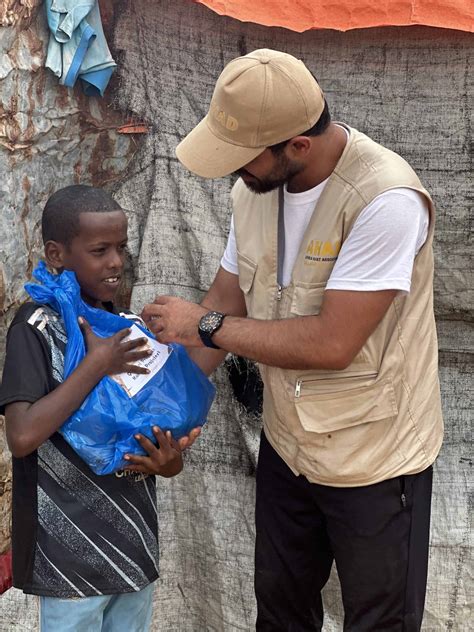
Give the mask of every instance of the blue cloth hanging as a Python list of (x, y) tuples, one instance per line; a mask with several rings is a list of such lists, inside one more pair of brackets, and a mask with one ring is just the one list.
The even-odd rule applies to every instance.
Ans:
[(98, 0), (46, 0), (46, 10), (50, 36), (46, 61), (46, 65), (60, 80), (60, 84), (73, 88), (78, 78), (82, 80), (85, 94), (89, 96), (103, 96), (105, 90), (116, 65), (109, 50), (103, 31), (98, 3)]

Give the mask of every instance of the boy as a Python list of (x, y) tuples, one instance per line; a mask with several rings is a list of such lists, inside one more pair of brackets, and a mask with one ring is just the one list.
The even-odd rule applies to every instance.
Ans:
[[(151, 621), (153, 583), (158, 576), (157, 512), (154, 473), (167, 477), (177, 475), (183, 467), (181, 450), (191, 445), (199, 433), (197, 428), (178, 443), (158, 428), (153, 428), (160, 450), (143, 436), (136, 436), (148, 456), (128, 456), (129, 470), (106, 476), (96, 476), (71, 448), (57, 431), (103, 376), (128, 371), (139, 373), (146, 370), (132, 363), (151, 353), (141, 348), (146, 340), (124, 341), (129, 331), (124, 330), (107, 339), (96, 337), (86, 322), (82, 323), (87, 346), (87, 356), (66, 380), (62, 380), (66, 336), (62, 320), (51, 308), (30, 302), (20, 308), (8, 332), (6, 357), (0, 394), (0, 414), (5, 414), (7, 439), (13, 458), (13, 514), (12, 537), (14, 585), (27, 593), (40, 595), (41, 632), (146, 631)], [(75, 272), (83, 299), (93, 306), (111, 311), (123, 270), (127, 241), (127, 221), (123, 210), (105, 191), (78, 184), (64, 188), (50, 197), (43, 211), (42, 232), (46, 262), (56, 270), (68, 269)]]

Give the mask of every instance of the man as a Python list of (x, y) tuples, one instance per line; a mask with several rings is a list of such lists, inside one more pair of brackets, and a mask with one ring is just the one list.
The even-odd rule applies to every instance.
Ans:
[(258, 361), (264, 384), (264, 421), (257, 476), (255, 581), (259, 632), (322, 630), (323, 613), (320, 594), (335, 560), (341, 584), (347, 631), (411, 631), (420, 630), (426, 586), (432, 465), (440, 449), (443, 434), (437, 368), (437, 345), (432, 299), (434, 209), (430, 197), (411, 168), (403, 159), (346, 125), (333, 123), (319, 85), (302, 62), (284, 53), (263, 49), (229, 62), (217, 82), (208, 115), (177, 147), (177, 156), (186, 168), (207, 179), (237, 173), (240, 177), (232, 190), (233, 218), (227, 248), (213, 285), (200, 306), (172, 297), (160, 297), (143, 312), (161, 342), (180, 341), (209, 372), (230, 352)]

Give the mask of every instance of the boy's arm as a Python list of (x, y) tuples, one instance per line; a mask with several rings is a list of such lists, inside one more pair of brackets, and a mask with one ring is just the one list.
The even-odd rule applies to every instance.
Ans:
[(123, 330), (111, 337), (103, 339), (95, 336), (87, 323), (83, 322), (82, 327), (86, 340), (88, 354), (70, 376), (56, 388), (33, 403), (19, 400), (7, 404), (5, 410), (7, 443), (14, 457), (23, 457), (31, 453), (50, 437), (81, 404), (87, 395), (105, 375), (118, 373), (131, 370), (137, 373), (143, 373), (148, 370), (138, 367), (134, 367), (130, 364), (151, 354), (149, 350), (136, 351), (136, 348), (144, 344), (147, 338), (124, 342), (123, 339), (130, 333), (128, 329)]

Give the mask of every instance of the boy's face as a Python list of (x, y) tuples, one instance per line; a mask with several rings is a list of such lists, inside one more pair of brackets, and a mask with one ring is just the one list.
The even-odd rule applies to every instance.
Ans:
[(127, 235), (127, 218), (122, 210), (106, 212), (85, 212), (80, 214), (79, 220), (79, 234), (74, 237), (68, 247), (59, 244), (62, 267), (75, 272), (81, 291), (84, 300), (95, 307), (100, 307), (103, 303), (112, 301), (119, 287), (126, 255)]

